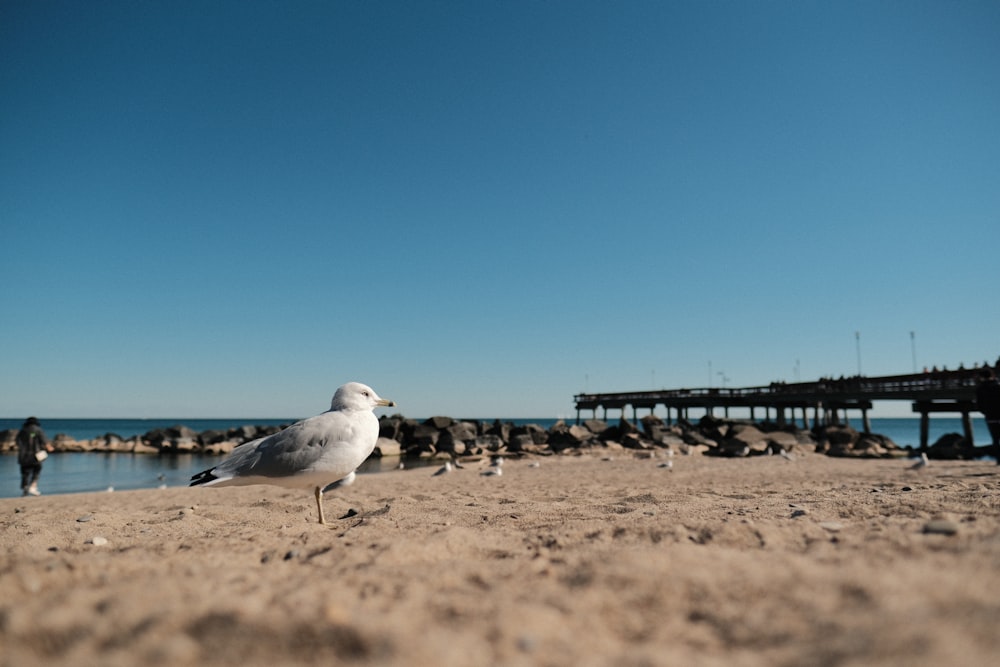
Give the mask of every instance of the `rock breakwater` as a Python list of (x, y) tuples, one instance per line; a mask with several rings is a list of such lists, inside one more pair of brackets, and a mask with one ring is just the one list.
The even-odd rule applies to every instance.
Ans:
[[(812, 452), (841, 457), (883, 458), (905, 456), (910, 452), (883, 435), (861, 433), (847, 426), (829, 426), (815, 432), (787, 425), (703, 417), (700, 421), (669, 424), (655, 415), (644, 416), (635, 423), (622, 418), (616, 422), (588, 419), (578, 424), (559, 421), (547, 428), (536, 424), (517, 424), (507, 421), (467, 421), (439, 415), (422, 421), (394, 415), (380, 418), (380, 434), (373, 456), (409, 459), (447, 459), (498, 454), (548, 456), (597, 450), (609, 453), (619, 451), (639, 456), (656, 456), (656, 452), (735, 457)], [(195, 431), (181, 424), (126, 438), (110, 433), (91, 440), (76, 440), (62, 433), (52, 439), (57, 452), (114, 452), (167, 455), (182, 453), (224, 455), (246, 442), (275, 433), (285, 426), (245, 426), (226, 430)], [(964, 458), (950, 433), (930, 451), (931, 458)], [(16, 451), (15, 430), (0, 431), (0, 452)]]

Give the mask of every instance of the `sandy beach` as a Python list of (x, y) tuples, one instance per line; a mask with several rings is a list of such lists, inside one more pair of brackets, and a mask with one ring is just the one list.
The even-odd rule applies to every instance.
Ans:
[(428, 467), (362, 476), (353, 486), (327, 494), (328, 526), (319, 525), (310, 493), (265, 486), (217, 489), (185, 488), (0, 500), (0, 667), (31, 665), (434, 665), (987, 665), (1000, 657), (1000, 465), (983, 462), (935, 462), (919, 471), (903, 460), (847, 460), (806, 453), (791, 461), (778, 456), (731, 459), (694, 456), (638, 460), (618, 451), (610, 461), (597, 454), (506, 460), (502, 476), (482, 477), (478, 463), (439, 477)]

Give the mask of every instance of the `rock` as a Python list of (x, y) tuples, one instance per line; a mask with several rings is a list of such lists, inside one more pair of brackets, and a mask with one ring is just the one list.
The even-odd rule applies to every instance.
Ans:
[(527, 449), (532, 449), (535, 443), (530, 433), (521, 433), (512, 435), (507, 445), (508, 452), (519, 452), (524, 451)]
[(959, 531), (959, 525), (955, 522), (946, 518), (938, 518), (928, 521), (924, 526), (922, 531), (926, 534), (931, 534), (954, 535)]
[(167, 437), (178, 440), (185, 439), (189, 439), (193, 441), (197, 439), (198, 433), (192, 429), (184, 425), (179, 424), (165, 429)]
[(823, 438), (832, 445), (850, 445), (857, 441), (859, 435), (857, 431), (851, 427), (841, 426), (827, 426), (822, 433)]
[(975, 447), (971, 446), (964, 436), (958, 433), (948, 433), (941, 436), (928, 450), (928, 456), (934, 459), (951, 460), (974, 459), (978, 454)]
[(132, 440), (132, 447), (131, 451), (136, 454), (159, 454), (160, 450), (158, 447), (148, 444), (140, 438), (136, 438)]
[(851, 455), (877, 458), (884, 456), (888, 452), (879, 439), (866, 434), (859, 437), (857, 441), (850, 449)]
[(66, 434), (60, 433), (55, 436), (52, 440), (53, 447), (58, 451), (72, 452), (87, 451), (91, 448), (89, 441), (78, 441)]
[(465, 446), (462, 441), (457, 441), (450, 430), (445, 429), (438, 432), (438, 437), (436, 442), (433, 447), (435, 452), (444, 452), (454, 454), (464, 452)]
[(380, 457), (397, 457), (402, 455), (402, 448), (399, 442), (394, 439), (380, 436), (377, 441), (373, 452), (373, 456)]
[(724, 440), (720, 442), (720, 448), (727, 452), (738, 455), (742, 452), (757, 454), (767, 452), (771, 437), (754, 426), (747, 424), (733, 424), (726, 432)]
[(397, 416), (389, 417), (382, 416), (379, 420), (380, 429), (379, 436), (381, 438), (400, 440), (402, 433), (401, 427), (403, 419)]
[(495, 452), (504, 447), (505, 443), (498, 435), (492, 434), (485, 434), (476, 437), (475, 446), (484, 450)]
[(455, 440), (464, 443), (474, 443), (478, 435), (478, 429), (476, 423), (467, 421), (458, 421), (451, 424), (447, 429), (451, 434)]
[(424, 425), (429, 426), (437, 430), (442, 430), (451, 426), (454, 421), (451, 417), (436, 416), (423, 421)]
[(683, 431), (682, 438), (685, 444), (696, 446), (703, 446), (707, 448), (712, 448), (717, 446), (718, 441), (707, 438), (698, 432), (693, 430)]
[(246, 443), (240, 443), (229, 440), (225, 440), (211, 445), (206, 446), (201, 449), (202, 453), (216, 455), (225, 455), (231, 453), (238, 445)]
[(87, 544), (91, 544), (94, 546), (104, 546), (108, 544), (107, 538), (100, 536), (94, 536), (86, 541)]
[(118, 434), (108, 433), (101, 438), (102, 446), (101, 448), (107, 451), (131, 451), (132, 447), (130, 443), (126, 443)]
[(502, 422), (499, 420), (495, 420), (491, 426), (486, 430), (486, 434), (498, 436), (503, 442), (507, 442), (509, 439), (512, 426), (510, 423)]
[(433, 451), (440, 437), (441, 431), (431, 423), (425, 422), (415, 425), (412, 429), (412, 431), (403, 443), (407, 450), (415, 448), (420, 451)]
[(767, 440), (768, 436), (755, 426), (747, 424), (733, 424), (726, 433), (726, 438), (741, 441), (749, 445)]
[(198, 434), (197, 440), (203, 447), (224, 442), (228, 439), (227, 433), (219, 430), (206, 430)]
[(525, 444), (530, 444), (541, 445), (547, 443), (549, 434), (546, 430), (537, 424), (526, 424), (511, 428), (509, 440), (517, 436), (527, 436), (531, 439), (531, 443), (525, 442)]
[(227, 439), (234, 440), (241, 443), (249, 442), (257, 438), (257, 427), (250, 425), (247, 425), (229, 429), (226, 435)]
[(795, 434), (782, 431), (773, 431), (765, 434), (766, 440), (771, 444), (784, 449), (789, 450), (801, 443), (799, 438)]
[(650, 449), (651, 445), (641, 437), (639, 433), (629, 433), (624, 435), (619, 442), (624, 448), (642, 450)]
[(171, 439), (167, 444), (170, 451), (180, 453), (190, 453), (198, 451), (200, 447), (199, 443), (193, 438), (184, 437), (180, 438)]
[(550, 433), (549, 438), (547, 443), (550, 449), (557, 452), (567, 449), (574, 449), (596, 440), (596, 436), (589, 428), (577, 425), (573, 425), (566, 429)]
[(654, 438), (654, 442), (656, 442), (664, 447), (675, 448), (679, 449), (683, 445), (685, 444), (683, 438), (671, 432), (666, 432), (658, 438)]
[(16, 436), (18, 431), (15, 429), (7, 429), (0, 432), (0, 452), (12, 451), (16, 451)]

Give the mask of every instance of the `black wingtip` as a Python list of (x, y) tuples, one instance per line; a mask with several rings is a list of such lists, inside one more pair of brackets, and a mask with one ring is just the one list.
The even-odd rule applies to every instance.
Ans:
[(191, 477), (191, 480), (189, 486), (195, 486), (205, 484), (219, 478), (213, 474), (214, 468), (212, 468), (201, 472)]

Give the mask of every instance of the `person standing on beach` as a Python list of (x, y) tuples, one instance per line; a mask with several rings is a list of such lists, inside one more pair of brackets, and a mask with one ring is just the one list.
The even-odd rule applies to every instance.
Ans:
[(997, 459), (997, 463), (1000, 464), (1000, 384), (992, 370), (987, 368), (980, 373), (980, 382), (976, 389), (976, 395), (977, 407), (983, 414), (989, 430)]
[(37, 418), (29, 417), (22, 426), (16, 437), (18, 452), (18, 460), (21, 472), (21, 486), (23, 495), (30, 495), (37, 496), (42, 494), (38, 488), (38, 481), (42, 468), (42, 461), (54, 450), (45, 435)]

